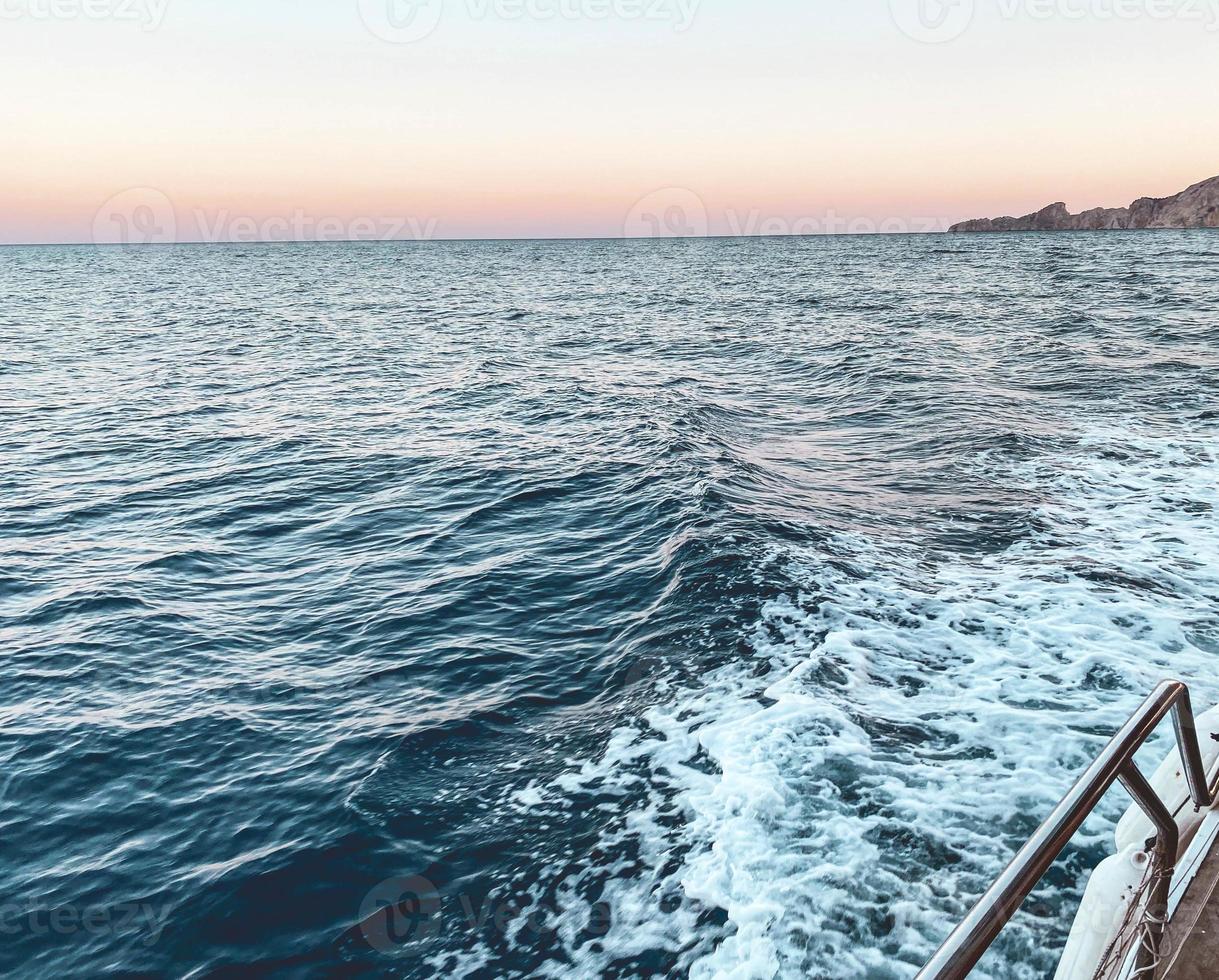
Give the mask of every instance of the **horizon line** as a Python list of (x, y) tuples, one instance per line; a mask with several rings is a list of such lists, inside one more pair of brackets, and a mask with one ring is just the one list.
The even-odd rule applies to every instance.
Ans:
[(1075, 230), (1065, 232), (1038, 230), (972, 233), (950, 231), (849, 232), (755, 235), (639, 236), (560, 236), (437, 238), (341, 239), (294, 239), (290, 240), (143, 242), (132, 243), (75, 241), (43, 242), (0, 242), (0, 248), (79, 247), (110, 248), (158, 248), (184, 246), (275, 246), (298, 245), (343, 245), (481, 243), (512, 242), (521, 243), (602, 242), (655, 242), (787, 239), (804, 239), (961, 236), (966, 237), (1041, 234), (1113, 234), (1164, 231), (1188, 231), (1209, 229), (1157, 228), (1115, 229)]

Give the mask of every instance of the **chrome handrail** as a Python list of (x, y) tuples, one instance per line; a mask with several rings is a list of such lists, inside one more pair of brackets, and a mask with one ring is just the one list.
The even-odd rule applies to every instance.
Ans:
[(1176, 865), (1179, 834), (1174, 818), (1132, 760), (1168, 713), (1172, 710), (1177, 744), (1195, 810), (1211, 807), (1218, 787), (1207, 784), (1187, 685), (1178, 681), (1164, 681), (1114, 737), (918, 975), (915, 980), (963, 980), (973, 969), (1113, 783), (1119, 780), (1157, 829), (1154, 845), (1155, 868), (1152, 891), (1142, 925), (1144, 931), (1135, 976), (1149, 976), (1154, 969), (1167, 912), (1172, 873)]

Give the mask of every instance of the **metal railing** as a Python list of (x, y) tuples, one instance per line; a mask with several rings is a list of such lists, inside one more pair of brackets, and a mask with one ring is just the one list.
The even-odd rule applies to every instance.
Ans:
[(1106, 747), (918, 975), (915, 980), (960, 980), (968, 975), (1111, 786), (1119, 779), (1156, 828), (1152, 890), (1141, 926), (1144, 933), (1134, 975), (1149, 977), (1155, 966), (1167, 912), (1172, 873), (1176, 865), (1179, 836), (1176, 821), (1132, 760), (1168, 713), (1173, 711), (1177, 745), (1195, 810), (1213, 805), (1217, 786), (1207, 786), (1188, 688), (1179, 681), (1164, 681)]

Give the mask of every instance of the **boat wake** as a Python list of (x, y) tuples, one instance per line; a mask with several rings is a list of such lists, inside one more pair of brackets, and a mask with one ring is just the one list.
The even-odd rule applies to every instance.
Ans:
[[(1219, 475), (1212, 433), (1200, 430), (1190, 439), (1109, 431), (1078, 442), (1060, 456), (1010, 464), (995, 456), (980, 461), (1045, 500), (1029, 517), (1034, 530), (997, 553), (931, 550), (918, 543), (843, 534), (816, 548), (790, 549), (784, 560), (796, 590), (767, 604), (750, 640), (750, 656), (719, 667), (693, 685), (649, 677), (656, 703), (635, 722), (616, 731), (604, 753), (563, 773), (543, 796), (525, 790), (518, 798), (540, 820), (565, 810), (603, 807), (612, 815), (593, 855), (551, 869), (560, 952), (539, 967), (547, 976), (625, 975), (656, 956), (693, 978), (904, 977), (912, 975), (1147, 691), (1165, 676), (1182, 672), (1195, 681), (1200, 704), (1219, 698), (1211, 667), (1219, 646), (1219, 538), (1214, 521)], [(1052, 969), (1082, 881), (1127, 802), (1115, 792), (980, 968), (980, 977), (1036, 977)]]

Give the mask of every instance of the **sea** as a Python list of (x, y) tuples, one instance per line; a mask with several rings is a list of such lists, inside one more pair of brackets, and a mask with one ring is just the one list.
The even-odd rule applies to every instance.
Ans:
[[(1186, 680), (1199, 712), (1219, 700), (1219, 233), (1163, 231), (1102, 234), (0, 248), (0, 974), (17, 977), (867, 978), (910, 979), (1110, 737), (1161, 679)], [(1130, 801), (1115, 787), (1005, 931), (975, 976), (1032, 979), (1051, 975), (1090, 869), (1113, 850), (1112, 827)], [(1139, 755), (1149, 772), (1172, 747), (1168, 732)]]

